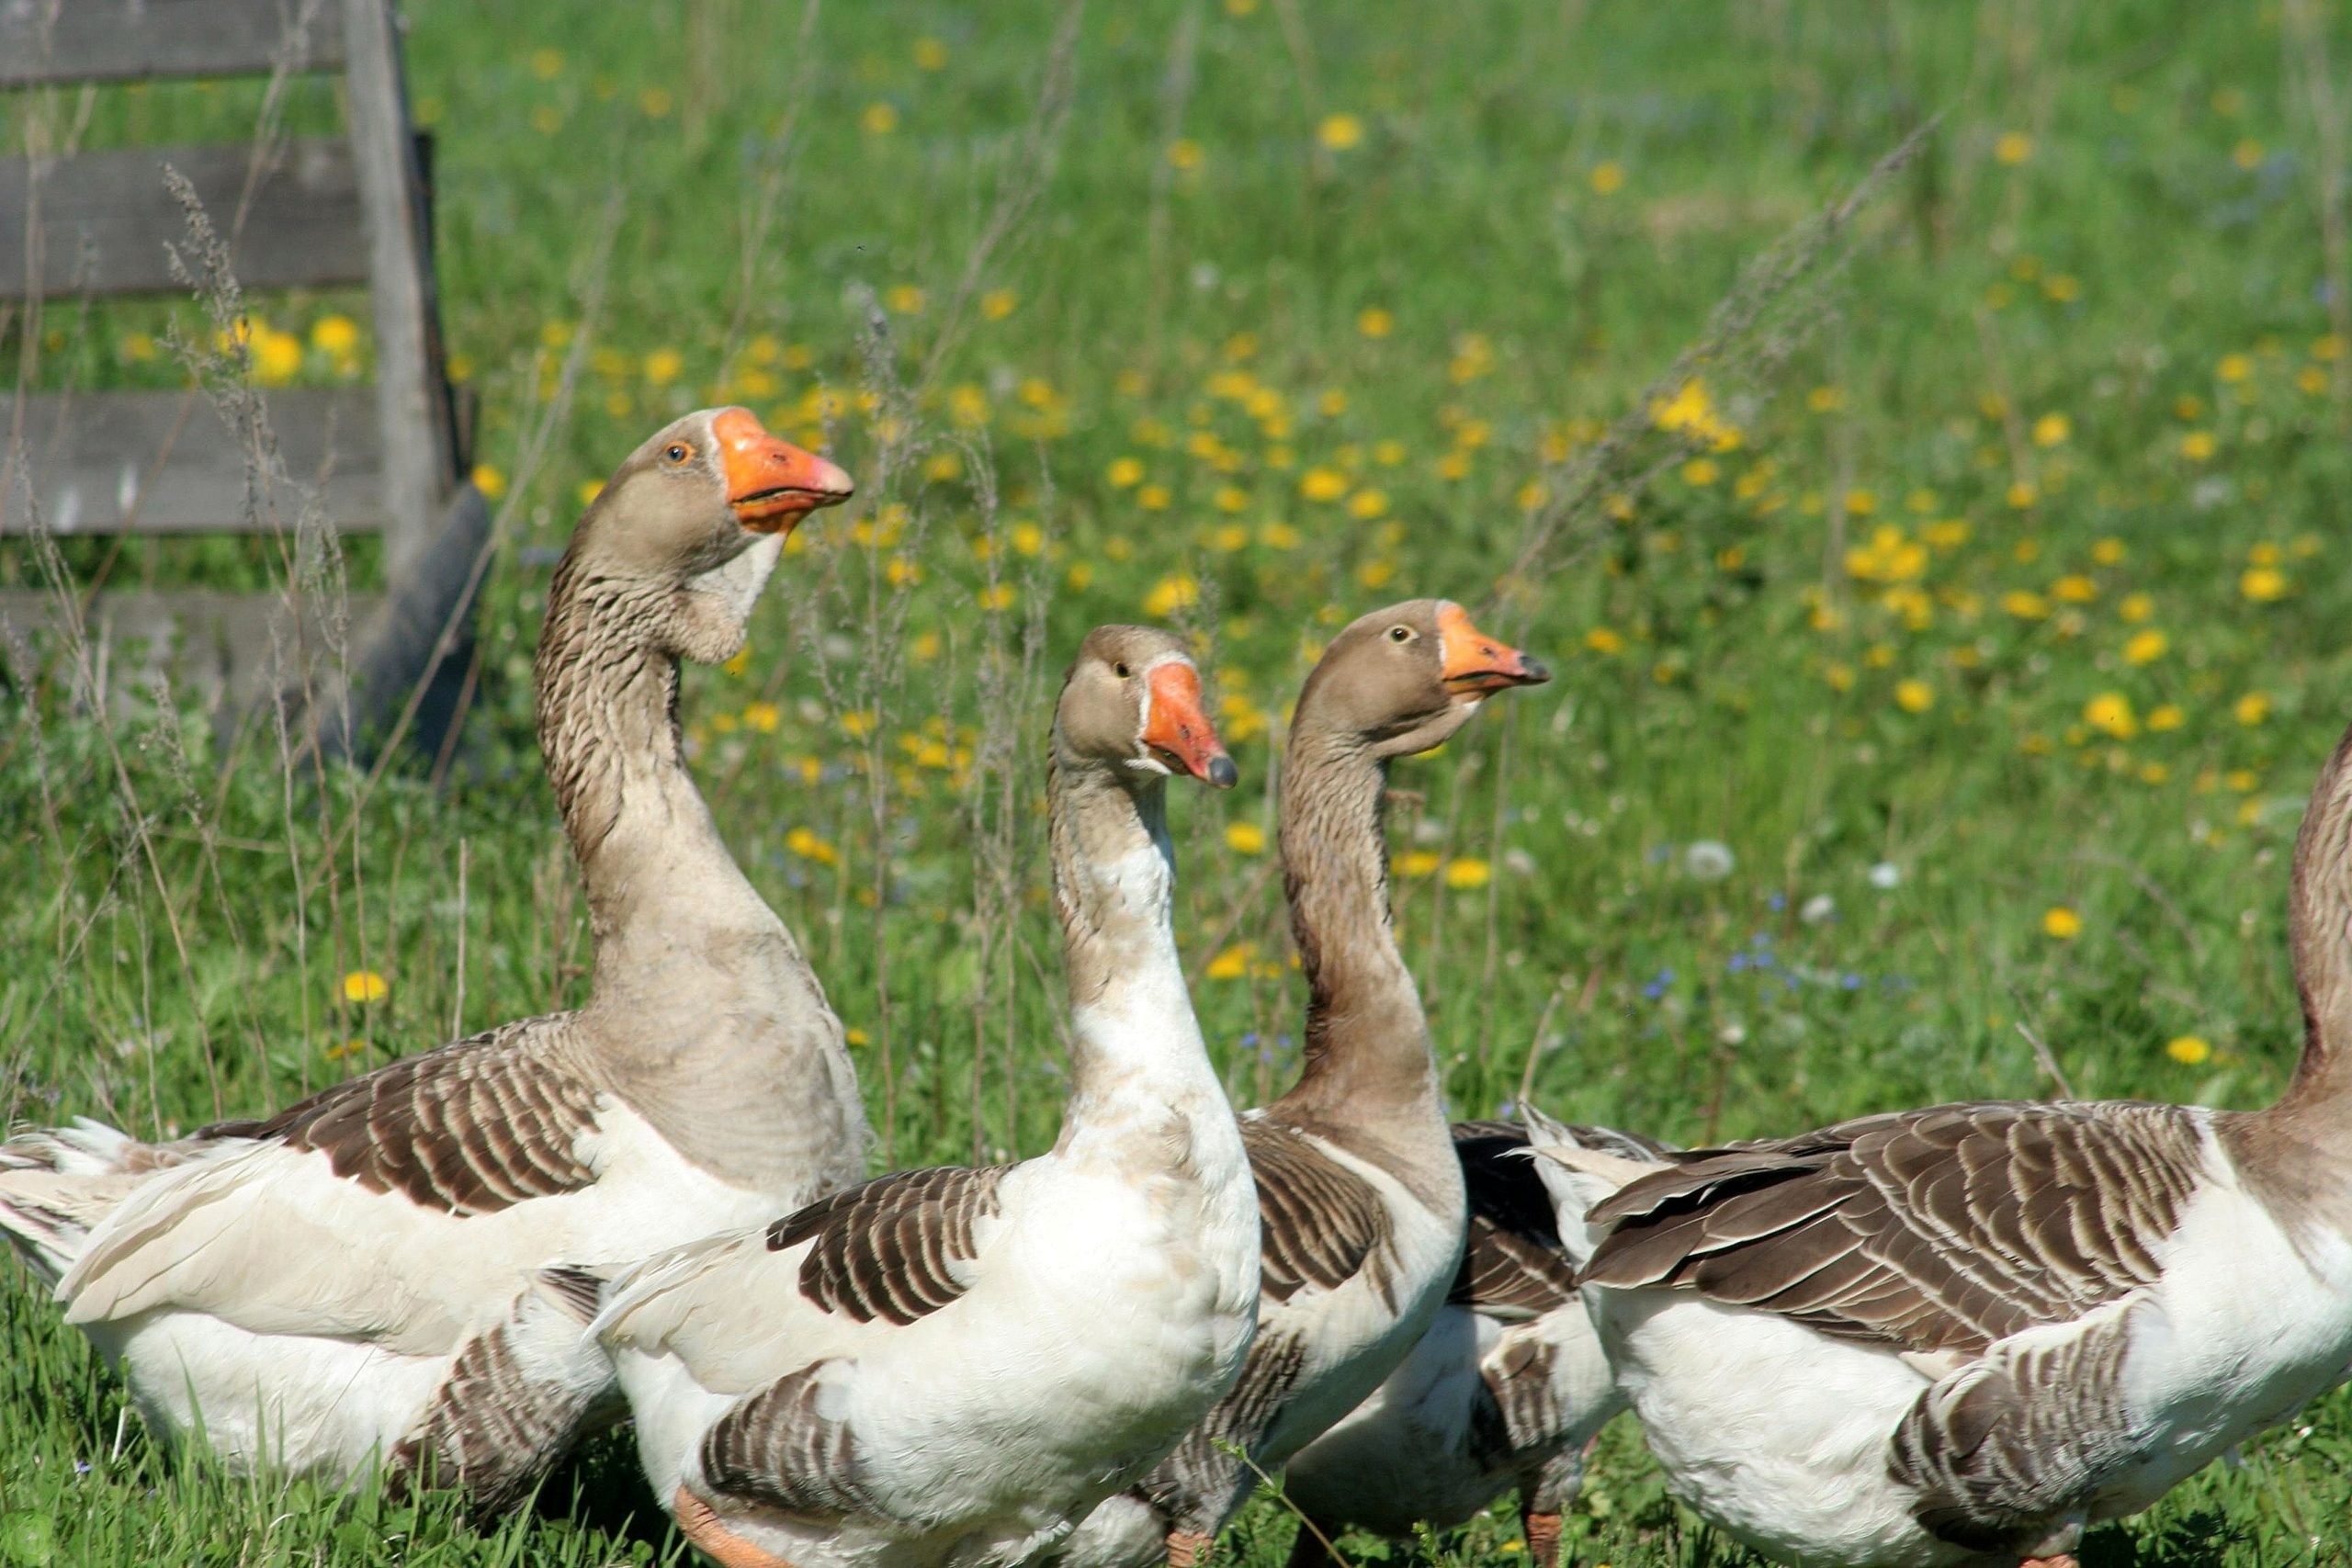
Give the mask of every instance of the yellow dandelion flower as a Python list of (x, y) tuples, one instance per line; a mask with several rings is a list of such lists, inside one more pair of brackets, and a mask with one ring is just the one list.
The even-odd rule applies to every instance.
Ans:
[(2267, 721), (2271, 710), (2271, 701), (2267, 694), (2258, 691), (2245, 694), (2239, 697), (2233, 705), (2233, 716), (2240, 725), (2249, 727), (2257, 726)]
[(2179, 440), (2178, 450), (2184, 458), (2199, 462), (2209, 460), (2215, 455), (2218, 446), (2216, 438), (2209, 430), (2198, 429), (2185, 433)]
[(1308, 469), (1301, 478), (1300, 492), (1304, 498), (1311, 502), (1325, 502), (1338, 501), (1347, 493), (1349, 487), (1346, 477), (1336, 469), (1325, 467), (1316, 467)]
[(1399, 876), (1408, 879), (1424, 879), (1436, 871), (1442, 863), (1442, 858), (1435, 852), (1424, 850), (1410, 851), (1396, 858), (1395, 868)]
[(1010, 316), (1017, 309), (1019, 301), (1017, 294), (1010, 289), (995, 289), (983, 294), (979, 301), (980, 310), (984, 319), (992, 321), (1001, 321)]
[(2041, 920), (2042, 929), (2045, 934), (2054, 939), (2064, 941), (2071, 940), (2079, 935), (2083, 928), (2083, 922), (2079, 915), (2072, 908), (2063, 906), (2053, 906), (2045, 911)]
[(785, 841), (786, 850), (795, 855), (817, 863), (829, 865), (837, 864), (839, 858), (838, 852), (830, 843), (805, 825), (789, 829)]
[(1594, 165), (1588, 175), (1590, 187), (1596, 194), (1605, 197), (1613, 195), (1623, 188), (1626, 179), (1626, 172), (1621, 164), (1613, 161), (1604, 161)]
[(1219, 981), (1238, 979), (1248, 976), (1255, 944), (1243, 942), (1227, 947), (1214, 957), (1204, 971), (1207, 978)]
[(1379, 518), (1387, 512), (1389, 503), (1386, 494), (1374, 487), (1356, 491), (1348, 501), (1347, 511), (1353, 518), (1368, 521)]
[(2147, 716), (2146, 727), (2151, 732), (2169, 731), (2181, 728), (2185, 723), (2185, 713), (2177, 705), (2165, 704), (2153, 708)]
[(2005, 165), (2013, 166), (2021, 164), (2030, 159), (2033, 151), (2033, 140), (2023, 131), (2011, 130), (2004, 133), (1996, 141), (1994, 151), (1996, 160)]
[(1199, 592), (1197, 581), (1190, 575), (1179, 573), (1162, 578), (1148, 593), (1144, 602), (1144, 612), (1150, 619), (1163, 619), (1179, 610), (1198, 604)]
[(900, 284), (890, 288), (884, 299), (888, 308), (896, 313), (910, 315), (922, 313), (927, 305), (927, 293), (917, 286)]
[(2123, 655), (2127, 662), (2135, 665), (2144, 665), (2162, 658), (2168, 649), (2168, 638), (2163, 631), (2148, 627), (2136, 633), (2125, 642)]
[(2245, 599), (2257, 603), (2274, 602), (2286, 596), (2290, 588), (2289, 581), (2284, 573), (2275, 567), (2265, 565), (2251, 567), (2242, 574), (2239, 586)]
[(540, 80), (551, 80), (562, 73), (565, 65), (564, 56), (555, 49), (543, 47), (534, 51), (530, 58), (532, 73)]
[(291, 383), (301, 368), (303, 351), (301, 341), (294, 335), (257, 322), (252, 333), (251, 344), (255, 379), (265, 385), (280, 386)]
[(1713, 485), (1720, 477), (1719, 466), (1711, 458), (1700, 457), (1691, 459), (1683, 464), (1680, 470), (1680, 476), (1684, 482), (1694, 487), (1702, 488)]
[(1491, 867), (1487, 860), (1472, 857), (1458, 857), (1446, 862), (1442, 878), (1448, 887), (1459, 890), (1474, 889), (1485, 886), (1491, 878)]
[(2255, 366), (2252, 356), (2243, 352), (2234, 352), (2224, 355), (2217, 362), (2215, 373), (2218, 378), (2226, 383), (2239, 383), (2249, 379), (2254, 373)]
[(642, 366), (642, 376), (649, 384), (658, 387), (665, 386), (676, 379), (684, 368), (684, 356), (677, 351), (667, 347), (654, 350), (645, 357)]
[(2184, 1066), (2195, 1066), (2205, 1063), (2211, 1056), (2211, 1047), (2206, 1040), (2195, 1035), (2183, 1035), (2169, 1041), (2165, 1047), (2165, 1053), (2170, 1059)]
[(1391, 336), (1395, 324), (1395, 319), (1391, 310), (1379, 307), (1367, 307), (1359, 312), (1356, 321), (1357, 329), (1363, 337), (1377, 340)]
[(1106, 470), (1105, 479), (1114, 488), (1124, 489), (1135, 487), (1143, 479), (1146, 470), (1142, 461), (1132, 457), (1121, 457), (1111, 463)]
[(2003, 594), (2000, 603), (2005, 612), (2019, 619), (2036, 620), (2045, 618), (2049, 614), (2049, 603), (2039, 593), (2024, 590), (2014, 590)]
[(1262, 829), (1255, 823), (1237, 821), (1228, 825), (1225, 831), (1225, 840), (1228, 847), (1238, 853), (1253, 856), (1261, 853), (1266, 847), (1267, 836)]
[(844, 1043), (853, 1047), (864, 1047), (871, 1044), (871, 1035), (861, 1027), (850, 1026), (844, 1029)]
[(1169, 506), (1172, 498), (1171, 493), (1166, 486), (1154, 483), (1146, 483), (1136, 490), (1136, 504), (1146, 510), (1163, 510)]
[(2129, 697), (2120, 693), (2108, 692), (2093, 697), (2083, 709), (2083, 719), (2093, 728), (2116, 739), (2131, 739), (2139, 732), (2140, 724)]
[(495, 502), (504, 495), (507, 489), (507, 481), (502, 471), (493, 466), (482, 464), (473, 468), (470, 478), (475, 489), (488, 501)]
[(1614, 630), (1605, 626), (1596, 626), (1587, 633), (1584, 641), (1589, 649), (1605, 655), (1612, 655), (1622, 651), (1625, 645), (1623, 637)]
[(895, 106), (884, 101), (876, 101), (869, 104), (862, 113), (860, 121), (862, 128), (866, 134), (876, 137), (889, 135), (897, 130), (899, 122), (899, 114)]
[(1922, 714), (1932, 708), (1937, 698), (1933, 689), (1926, 681), (1914, 677), (1898, 681), (1894, 690), (1894, 702), (1905, 711), (1913, 714)]
[(639, 106), (641, 112), (649, 118), (662, 118), (669, 115), (673, 106), (673, 94), (666, 88), (656, 86), (647, 88), (639, 95)]
[(345, 1002), (360, 1006), (369, 1005), (385, 999), (389, 994), (388, 981), (381, 974), (371, 970), (356, 970), (344, 975), (340, 986), (341, 996)]
[(360, 334), (356, 322), (346, 315), (333, 313), (321, 318), (311, 328), (310, 338), (312, 346), (336, 358), (347, 357), (356, 351)]
[(1364, 129), (1361, 118), (1351, 113), (1341, 112), (1328, 115), (1317, 127), (1317, 140), (1325, 149), (1337, 152), (1350, 150), (1360, 144), (1363, 138)]
[(912, 59), (918, 69), (929, 72), (935, 72), (944, 69), (949, 60), (949, 51), (944, 41), (934, 37), (925, 36), (917, 39), (912, 47)]
[(2052, 596), (2062, 602), (2072, 604), (2083, 604), (2094, 601), (2098, 593), (2097, 584), (2089, 578), (2081, 574), (2069, 574), (2057, 580), (2052, 586)]
[(2066, 443), (2071, 437), (2071, 419), (2064, 413), (2052, 412), (2040, 417), (2033, 425), (2031, 434), (2036, 445), (2044, 447), (2052, 447)]
[(1188, 138), (1180, 138), (1171, 142), (1167, 149), (1166, 157), (1169, 164), (1179, 171), (1191, 172), (1197, 170), (1204, 161), (1204, 151), (1197, 141)]

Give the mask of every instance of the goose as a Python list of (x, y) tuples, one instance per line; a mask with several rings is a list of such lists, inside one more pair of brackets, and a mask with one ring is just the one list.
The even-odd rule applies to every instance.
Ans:
[(580, 1010), (514, 1021), (345, 1081), (269, 1117), (209, 1126), (178, 1144), (145, 1145), (93, 1122), (20, 1135), (0, 1149), (0, 1224), (126, 1382), (137, 1409), (166, 1443), (201, 1436), (233, 1465), (347, 1479), (379, 1462), (400, 1481), (463, 1485), (484, 1513), (512, 1506), (616, 1395), (610, 1362), (581, 1336), (594, 1303), (593, 1281), (549, 1267), (618, 1262), (818, 1197), (862, 1176), (865, 1127), (842, 1028), (792, 937), (732, 862), (683, 761), (676, 706), (680, 660), (721, 661), (744, 644), (747, 616), (799, 519), (852, 493), (839, 468), (770, 435), (745, 409), (685, 415), (639, 446), (587, 509), (554, 573), (537, 661), (537, 733), (568, 840), (584, 877), (595, 952), (591, 995)]
[(873, 1179), (763, 1225), (672, 1250), (615, 1278), (593, 1328), (616, 1356), (647, 1475), (689, 1540), (727, 1568), (953, 1568), (1022, 1562), (1049, 1547), (1096, 1503), (1162, 1456), (1238, 1375), (1258, 1304), (1258, 1216), (1241, 1137), (1193, 1016), (1172, 932), (1173, 857), (1165, 818), (1166, 780), (1180, 773), (1225, 789), (1238, 775), (1204, 709), (1199, 675), (1180, 639), (1154, 627), (1103, 626), (1088, 636), (1064, 682), (1051, 732), (1046, 793), (1055, 903), (1064, 930), (1072, 1088), (1053, 1150), (1015, 1165), (907, 1170)]
[(1704, 1518), (1769, 1556), (1826, 1568), (1932, 1568), (1959, 1563), (2069, 1564), (2085, 1527), (2140, 1511), (2235, 1444), (2279, 1422), (2346, 1377), (2352, 1349), (2352, 745), (2348, 731), (2320, 775), (2295, 846), (2289, 926), (2306, 1032), (2298, 1068), (2280, 1100), (2254, 1113), (2132, 1101), (1978, 1102), (1869, 1116), (1798, 1136), (1683, 1154), (1650, 1174), (1574, 1150), (1546, 1151), (1582, 1182), (1616, 1186), (1589, 1209), (1594, 1250), (1582, 1276), (1602, 1339), (1672, 1489)]
[(1465, 1224), (1464, 1177), (1449, 1134), (1427, 1020), (1391, 927), (1382, 812), (1389, 761), (1432, 749), (1458, 731), (1492, 693), (1549, 679), (1542, 665), (1479, 631), (1457, 604), (1424, 598), (1365, 615), (1337, 634), (1305, 682), (1292, 723), (1280, 807), (1280, 845), (1291, 919), (1309, 988), (1302, 1077), (1283, 1097), (1240, 1120), (1258, 1192), (1263, 1243), (1258, 1333), (1237, 1386), (1149, 1475), (1096, 1509), (1060, 1555), (1067, 1568), (1134, 1568), (1159, 1559), (1189, 1568), (1252, 1492), (1258, 1469), (1273, 1470), (1372, 1393), (1426, 1329), (1443, 1300), (1463, 1252)]
[(1541, 1568), (1555, 1568), (1560, 1551), (1563, 1507), (1577, 1495), (1587, 1447), (1625, 1405), (1576, 1284), (1576, 1269), (1589, 1251), (1580, 1224), (1561, 1223), (1531, 1154), (1531, 1135), (1639, 1163), (1658, 1162), (1665, 1147), (1639, 1134), (1558, 1123), (1529, 1106), (1513, 1121), (1457, 1121), (1451, 1130), (1468, 1194), (1468, 1243), (1445, 1303), (1396, 1371), (1364, 1402), (1288, 1461), (1283, 1495), (1302, 1517), (1292, 1568), (1314, 1568), (1328, 1558), (1326, 1545), (1350, 1526), (1396, 1540), (1462, 1524), (1514, 1487), (1529, 1556)]

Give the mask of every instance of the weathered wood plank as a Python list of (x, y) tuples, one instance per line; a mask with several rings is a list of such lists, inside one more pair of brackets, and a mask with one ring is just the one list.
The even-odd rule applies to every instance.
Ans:
[[(0, 536), (29, 531), (25, 488), (11, 468), (9, 442), (21, 419), (24, 458), (41, 524), (55, 533), (251, 531), (246, 447), (205, 396), (196, 392), (134, 391), (0, 398)], [(290, 484), (275, 488), (259, 525), (294, 530), (300, 512), (300, 489), (322, 487), (327, 517), (343, 531), (380, 531), (388, 520), (381, 486), (381, 437), (371, 388), (288, 389), (268, 393), (265, 406)]]
[(377, 349), (377, 389), (384, 434), (383, 483), (389, 521), (385, 543), (387, 568), (396, 575), (406, 571), (427, 548), (456, 481), (453, 426), (438, 339), (438, 317), (423, 169), (409, 125), (395, 21), (385, 0), (343, 0), (348, 53), (346, 82), (352, 150), (366, 216)]
[[(190, 703), (224, 722), (251, 705), (284, 694), (311, 693), (332, 705), (342, 689), (344, 663), (334, 653), (335, 639), (379, 613), (377, 595), (355, 595), (343, 604), (290, 604), (279, 596), (175, 591), (103, 592), (93, 597), (80, 616), (89, 679), (116, 715), (151, 703), (157, 677), (166, 679), (175, 705)], [(0, 641), (30, 653), (51, 679), (76, 685), (82, 679), (69, 634), (75, 619), (55, 597), (39, 591), (0, 591)]]
[(48, 83), (268, 73), (281, 51), (290, 51), (295, 70), (338, 68), (345, 59), (339, 0), (0, 0), (0, 87), (19, 87)]
[(33, 164), (19, 158), (0, 163), (0, 299), (174, 291), (183, 287), (173, 276), (165, 246), (185, 242), (186, 216), (164, 184), (167, 164), (190, 180), (217, 231), (232, 236), (232, 271), (247, 288), (312, 287), (368, 282), (369, 261), (351, 150), (344, 141), (322, 139), (292, 141), (258, 186), (240, 229), (237, 218), (253, 152), (243, 145), (113, 150)]

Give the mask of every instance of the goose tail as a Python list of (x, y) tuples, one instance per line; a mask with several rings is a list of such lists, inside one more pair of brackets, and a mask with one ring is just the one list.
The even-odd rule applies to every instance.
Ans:
[(164, 1163), (158, 1151), (107, 1125), (78, 1119), (72, 1125), (26, 1132), (0, 1144), (0, 1230), (45, 1284), (53, 1288), (82, 1253), (90, 1234), (143, 1179)]

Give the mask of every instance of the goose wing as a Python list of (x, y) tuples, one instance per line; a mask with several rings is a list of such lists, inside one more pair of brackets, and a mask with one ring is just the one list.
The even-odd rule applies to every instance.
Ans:
[[(1495, 1318), (1515, 1321), (1540, 1315), (1577, 1298), (1577, 1268), (1562, 1240), (1554, 1203), (1531, 1156), (1529, 1128), (1510, 1120), (1454, 1122), (1451, 1131), (1464, 1179), (1469, 1207), (1464, 1255), (1449, 1296), (1450, 1304), (1467, 1306)], [(1550, 1138), (1648, 1163), (1663, 1159), (1666, 1148), (1645, 1138), (1607, 1129), (1557, 1124), (1544, 1120)]]
[(1393, 1222), (1376, 1190), (1364, 1178), (1329, 1156), (1300, 1133), (1279, 1123), (1250, 1116), (1240, 1125), (1259, 1198), (1261, 1243), (1261, 1291), (1268, 1299), (1285, 1303), (1303, 1290), (1335, 1290), (1371, 1268), (1379, 1289), (1386, 1291), (1386, 1245), (1393, 1237)]
[(254, 1332), (356, 1337), (408, 1352), (439, 1352), (464, 1337), (484, 1289), (520, 1288), (532, 1259), (507, 1257), (514, 1232), (496, 1217), (524, 1202), (592, 1188), (598, 1096), (548, 1064), (543, 1045), (562, 1021), (544, 1018), (514, 1024), (336, 1085), (266, 1120), (216, 1124), (197, 1134), (219, 1151), (151, 1176), (104, 1220), (58, 1288), (73, 1323), (104, 1322), (162, 1307), (211, 1314)]
[[(964, 1295), (974, 1280), (973, 1267), (1001, 1209), (1003, 1182), (1014, 1166), (936, 1168), (888, 1174), (818, 1201), (760, 1229), (717, 1236), (657, 1256), (616, 1280), (591, 1330), (614, 1346), (676, 1355), (702, 1385), (716, 1392), (743, 1393), (832, 1355), (854, 1354), (868, 1335), (928, 1315)], [(787, 1397), (779, 1393), (745, 1419), (770, 1432), (762, 1444), (785, 1441), (781, 1429), (815, 1385)]]
[(2071, 1322), (2157, 1278), (2156, 1253), (2206, 1172), (2203, 1123), (2193, 1111), (2128, 1102), (1986, 1102), (1862, 1118), (1796, 1138), (1690, 1153), (1597, 1203), (1589, 1216), (1599, 1239), (1583, 1281), (1609, 1287), (1687, 1289), (1721, 1303), (1785, 1315), (1837, 1337), (1913, 1351), (1973, 1353), (2029, 1325)]

